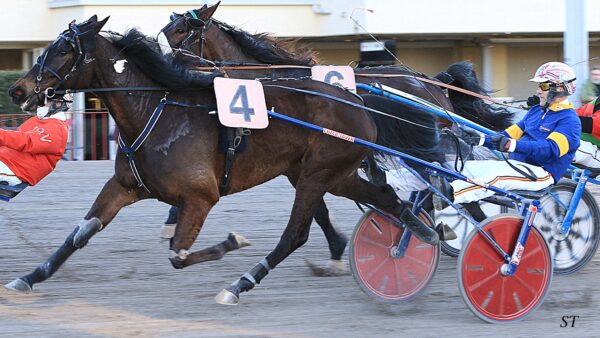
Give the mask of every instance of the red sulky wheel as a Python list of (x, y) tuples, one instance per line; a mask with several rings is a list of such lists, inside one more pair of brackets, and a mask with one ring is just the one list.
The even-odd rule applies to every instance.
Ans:
[[(419, 241), (415, 236), (411, 236), (406, 252), (401, 258), (394, 257), (394, 251), (404, 233), (404, 229), (399, 228), (384, 216), (374, 211), (368, 211), (363, 216), (355, 228), (350, 245), (350, 265), (354, 278), (362, 290), (370, 296), (378, 298), (388, 302), (399, 302), (411, 300), (426, 287), (434, 275), (440, 256), (440, 246), (432, 246)], [(433, 222), (427, 213), (421, 212), (419, 216), (426, 224), (433, 227)]]
[[(498, 251), (476, 230), (472, 231), (465, 243), (458, 259), (458, 277), (459, 287), (464, 301), (471, 311), (482, 320), (492, 323), (501, 323), (523, 319), (532, 313), (541, 305), (548, 291), (552, 276), (553, 268), (552, 261), (548, 245), (541, 232), (533, 225), (525, 244), (523, 254), (514, 276), (505, 276), (501, 274), (500, 270), (505, 261)], [(507, 214), (501, 214), (482, 221), (481, 226), (498, 244), (507, 254), (512, 255), (523, 221), (523, 217)]]

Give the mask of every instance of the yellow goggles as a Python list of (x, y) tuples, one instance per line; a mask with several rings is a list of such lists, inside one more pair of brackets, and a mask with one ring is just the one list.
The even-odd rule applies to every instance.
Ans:
[(543, 91), (549, 91), (553, 85), (552, 83), (548, 82), (543, 82), (538, 84), (539, 89)]

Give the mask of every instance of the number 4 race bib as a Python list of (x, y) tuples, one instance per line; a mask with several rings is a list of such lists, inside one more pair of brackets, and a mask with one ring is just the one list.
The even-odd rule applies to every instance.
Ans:
[(263, 129), (268, 126), (268, 116), (263, 88), (259, 81), (224, 78), (219, 78), (214, 79), (214, 84), (219, 120), (224, 126), (238, 128)]

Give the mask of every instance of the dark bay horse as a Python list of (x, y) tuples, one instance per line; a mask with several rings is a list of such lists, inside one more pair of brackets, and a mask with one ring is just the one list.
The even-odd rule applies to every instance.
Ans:
[[(161, 30), (164, 40), (159, 39), (164, 50), (171, 47), (187, 51), (202, 58), (234, 65), (239, 64), (248, 66), (261, 64), (278, 65), (291, 65), (289, 69), (283, 68), (263, 69), (248, 67), (242, 70), (226, 69), (232, 77), (248, 78), (307, 77), (311, 75), (309, 67), (318, 64), (317, 56), (309, 50), (288, 50), (283, 42), (266, 34), (251, 34), (214, 19), (213, 15), (220, 3), (210, 6), (205, 5), (199, 9), (191, 10), (183, 14), (172, 14), (170, 23)], [(411, 93), (458, 114), (477, 121), (494, 129), (503, 129), (509, 126), (513, 115), (502, 109), (497, 109), (487, 104), (481, 99), (450, 90), (448, 99), (441, 88), (430, 83), (420, 81), (414, 77), (428, 77), (407, 67), (397, 66), (395, 67), (380, 67), (356, 70), (356, 81), (360, 83), (378, 82)], [(315, 219), (325, 234), (330, 250), (332, 262), (341, 260), (347, 241), (345, 235), (337, 230), (331, 223), (327, 207), (324, 200), (317, 209)], [(453, 84), (486, 95), (485, 90), (479, 85), (471, 64), (467, 62), (460, 62), (450, 66), (446, 71), (454, 80)], [(367, 100), (366, 104), (373, 103), (378, 109), (393, 115), (400, 111), (415, 111), (413, 109), (395, 102), (370, 96)], [(400, 150), (431, 161), (444, 161), (437, 157), (414, 153), (418, 149), (423, 149), (424, 145), (416, 143), (411, 147)], [(337, 273), (334, 263), (330, 269), (315, 268), (314, 264), (310, 264), (314, 272), (329, 275)], [(193, 66), (195, 59), (180, 50), (174, 52), (184, 58)], [(382, 127), (397, 128), (396, 122), (389, 119), (382, 121)], [(407, 124), (403, 130), (417, 132), (422, 131)], [(454, 143), (445, 139), (443, 146), (454, 148)], [(418, 111), (411, 115), (403, 114), (410, 119), (420, 116)], [(428, 143), (425, 148), (437, 147)], [(175, 215), (175, 207), (169, 213)], [(374, 168), (374, 161), (369, 162)]]
[[(171, 22), (161, 30), (167, 40), (160, 43), (186, 50), (205, 59), (234, 64), (258, 64), (303, 66), (310, 67), (318, 64), (319, 60), (315, 53), (305, 48), (290, 48), (295, 42), (275, 38), (266, 33), (252, 34), (213, 18), (220, 3), (191, 10), (182, 14), (172, 13)], [(510, 126), (514, 114), (504, 109), (487, 104), (480, 98), (449, 89), (447, 98), (441, 87), (431, 83), (421, 81), (416, 78), (421, 78), (449, 82), (455, 86), (484, 95), (489, 94), (479, 83), (472, 64), (468, 62), (458, 62), (452, 65), (433, 79), (406, 66), (386, 66), (355, 69), (356, 83), (380, 83), (410, 93), (489, 128), (496, 130), (503, 130)], [(274, 69), (272, 70), (255, 70), (255, 76), (281, 77), (284, 70)], [(310, 69), (296, 69), (291, 73), (310, 76)]]
[[(76, 251), (85, 246), (90, 239), (109, 224), (121, 208), (143, 199), (156, 199), (181, 208), (175, 235), (169, 247), (178, 255), (172, 259), (183, 265), (205, 260), (203, 256), (212, 254), (203, 250), (192, 253), (188, 251), (196, 239), (211, 208), (219, 200), (218, 179), (223, 173), (222, 156), (217, 151), (218, 120), (208, 112), (215, 111), (215, 93), (212, 87), (213, 79), (221, 74), (189, 71), (173, 60), (162, 55), (156, 42), (133, 30), (123, 36), (109, 33), (105, 36), (98, 33), (109, 18), (100, 21), (94, 16), (87, 21), (78, 25), (72, 24), (49, 46), (32, 69), (11, 87), (9, 93), (13, 101), (25, 111), (34, 111), (48, 93), (64, 89), (93, 91), (102, 99), (119, 128), (125, 145), (130, 145), (144, 129), (153, 111), (163, 103), (163, 98), (196, 106), (167, 105), (168, 114), (163, 114), (132, 159), (139, 176), (134, 175), (123, 152), (119, 152), (115, 165), (115, 174), (105, 185), (85, 217), (50, 258), (31, 273), (6, 285), (11, 289), (28, 293), (35, 284), (49, 278)], [(296, 187), (296, 194), (289, 221), (276, 247), (253, 268), (220, 294), (216, 301), (226, 304), (237, 304), (239, 293), (250, 290), (291, 253), (306, 242), (314, 212), (326, 192), (375, 206), (399, 218), (422, 241), (435, 245), (439, 239), (437, 233), (419, 220), (391, 189), (377, 186), (358, 177), (357, 170), (368, 149), (277, 120), (272, 120), (268, 128), (253, 131), (248, 150), (240, 155), (239, 171), (245, 174), (232, 177), (230, 192), (235, 193), (263, 183), (280, 175), (287, 175)], [(312, 80), (290, 80), (263, 82), (267, 106), (282, 114), (372, 141), (380, 137), (373, 118), (363, 109), (318, 96), (301, 93), (293, 89), (315, 91), (361, 105), (361, 101), (354, 95), (340, 88)], [(118, 61), (123, 67), (114, 67)], [(140, 185), (136, 176), (145, 184)]]

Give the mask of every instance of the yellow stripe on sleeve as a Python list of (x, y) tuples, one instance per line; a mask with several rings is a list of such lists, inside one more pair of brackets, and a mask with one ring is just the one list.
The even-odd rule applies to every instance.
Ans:
[(522, 129), (516, 124), (513, 124), (513, 125), (506, 129), (505, 132), (512, 138), (518, 140), (521, 138), (524, 133)]
[(558, 145), (560, 156), (561, 157), (566, 154), (569, 150), (569, 144), (567, 139), (566, 136), (560, 133), (556, 132), (553, 132), (546, 138), (552, 140)]

